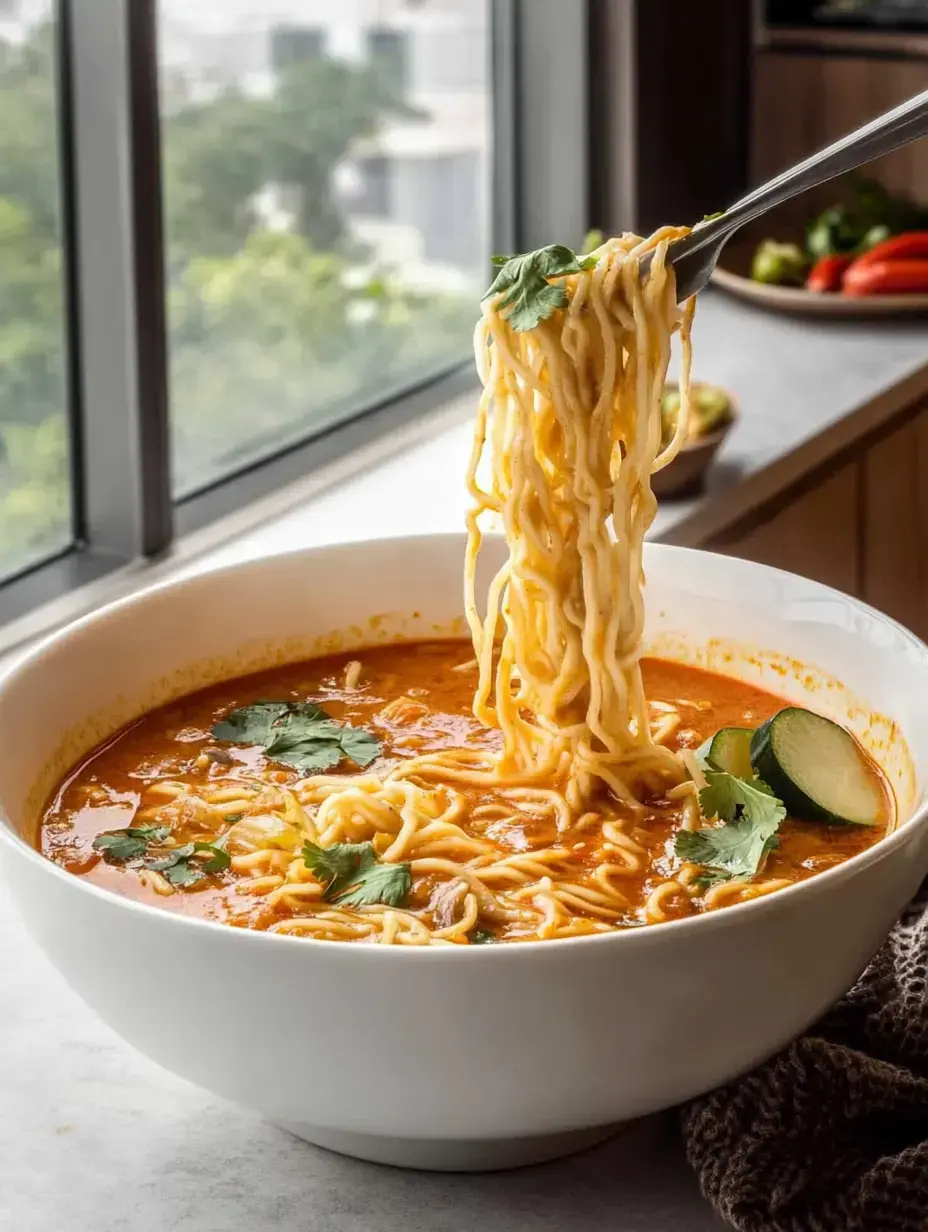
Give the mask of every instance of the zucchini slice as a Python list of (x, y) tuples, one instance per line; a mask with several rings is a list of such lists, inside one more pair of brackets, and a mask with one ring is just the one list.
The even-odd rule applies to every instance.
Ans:
[(778, 796), (794, 819), (870, 826), (884, 824), (888, 816), (887, 794), (879, 772), (853, 736), (840, 725), (803, 708), (789, 707), (780, 711), (757, 729), (751, 742), (750, 755), (754, 771)]
[(728, 727), (721, 729), (703, 743), (697, 751), (696, 757), (704, 767), (709, 761), (716, 767), (740, 778), (750, 778), (753, 774), (751, 758), (751, 745), (754, 729), (738, 727)]

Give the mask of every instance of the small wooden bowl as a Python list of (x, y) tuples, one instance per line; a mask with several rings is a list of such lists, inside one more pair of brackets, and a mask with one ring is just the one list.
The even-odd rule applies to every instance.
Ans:
[(719, 448), (738, 417), (738, 408), (729, 394), (730, 415), (727, 421), (712, 432), (690, 441), (682, 447), (676, 458), (665, 468), (651, 476), (651, 490), (659, 500), (680, 499), (697, 494), (702, 488), (706, 475)]

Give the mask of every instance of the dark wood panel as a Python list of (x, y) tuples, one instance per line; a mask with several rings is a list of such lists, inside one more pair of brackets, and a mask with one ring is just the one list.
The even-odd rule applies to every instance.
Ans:
[(864, 549), (863, 591), (867, 601), (892, 616), (924, 638), (928, 636), (928, 414), (924, 414), (872, 447), (864, 461), (865, 516), (863, 521)]
[(744, 0), (714, 0), (710, 6), (686, 0), (590, 0), (590, 110), (593, 154), (592, 179), (593, 223), (611, 233), (631, 229), (645, 235), (662, 225), (690, 223), (733, 202), (747, 190), (748, 178), (751, 40), (750, 7)]
[(882, 31), (876, 28), (845, 30), (816, 27), (810, 28), (762, 27), (756, 36), (757, 46), (850, 53), (856, 55), (872, 53), (889, 58), (928, 58), (928, 35), (901, 31)]
[[(759, 49), (755, 56), (751, 150), (752, 182), (759, 183), (913, 95), (928, 88), (928, 60), (794, 54)], [(868, 166), (867, 174), (873, 174), (890, 187), (928, 201), (928, 144), (918, 141)], [(785, 215), (804, 221), (812, 210), (835, 200), (835, 185), (826, 185), (784, 208)]]
[(859, 563), (859, 465), (854, 461), (777, 513), (768, 521), (746, 532), (735, 531), (718, 537), (707, 544), (710, 549), (777, 567), (832, 586), (846, 593), (858, 594), (861, 586)]

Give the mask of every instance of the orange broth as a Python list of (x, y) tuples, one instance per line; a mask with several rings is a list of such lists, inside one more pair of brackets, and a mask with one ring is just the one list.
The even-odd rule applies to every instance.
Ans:
[[(139, 810), (158, 802), (151, 789), (164, 779), (204, 787), (217, 778), (244, 773), (270, 783), (291, 784), (306, 776), (266, 757), (261, 747), (219, 743), (209, 729), (232, 709), (260, 699), (319, 702), (332, 717), (372, 731), (383, 743), (382, 757), (366, 772), (384, 771), (397, 759), (456, 746), (497, 748), (500, 735), (481, 726), (471, 712), (476, 676), (470, 643), (445, 641), (387, 646), (305, 662), (220, 684), (151, 712), (100, 746), (72, 771), (46, 808), (40, 835), (40, 851), (67, 870), (109, 890), (164, 909), (255, 929), (269, 929), (288, 914), (241, 890), (240, 878), (230, 869), (166, 896), (156, 893), (133, 867), (106, 861), (91, 845), (99, 834), (130, 826)], [(678, 713), (682, 722), (666, 743), (674, 749), (694, 748), (722, 726), (756, 726), (784, 706), (778, 697), (732, 678), (658, 659), (643, 661), (644, 686), (656, 719), (668, 705)], [(811, 824), (790, 818), (779, 829), (780, 846), (768, 859), (763, 876), (798, 881), (841, 862), (871, 846), (883, 836), (893, 814), (887, 790), (886, 825), (876, 827)], [(519, 823), (469, 819), (461, 823), (469, 835), (490, 841), (505, 855), (558, 845), (569, 855), (572, 876), (580, 880), (598, 861), (603, 838), (592, 831), (556, 833), (552, 821), (527, 817)], [(620, 928), (643, 923), (642, 908), (651, 890), (681, 867), (672, 847), (681, 814), (665, 800), (653, 800), (654, 810), (634, 816), (634, 838), (648, 848), (650, 867), (624, 885), (631, 909)], [(172, 835), (179, 842), (218, 837), (218, 832), (204, 835), (200, 819), (186, 828), (182, 817)], [(414, 880), (409, 904), (412, 909), (426, 907), (432, 887), (427, 876)], [(344, 688), (346, 664), (360, 658), (364, 668), (357, 689)], [(671, 919), (703, 910), (698, 902), (670, 904)], [(630, 817), (629, 810), (613, 800), (601, 808), (603, 816)], [(493, 799), (492, 791), (466, 791), (470, 808)], [(401, 697), (410, 703), (387, 717), (383, 707)], [(344, 761), (335, 773), (359, 773), (352, 764)]]

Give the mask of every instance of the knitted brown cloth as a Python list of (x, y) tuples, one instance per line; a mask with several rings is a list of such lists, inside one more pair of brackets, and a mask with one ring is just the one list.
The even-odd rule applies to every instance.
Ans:
[(683, 1132), (688, 1156), (705, 1194), (721, 1216), (742, 1232), (927, 1232), (928, 1223), (928, 881), (852, 991), (806, 1035), (748, 1075), (694, 1102), (683, 1111)]

